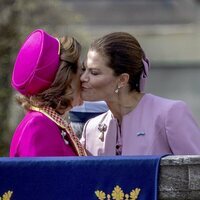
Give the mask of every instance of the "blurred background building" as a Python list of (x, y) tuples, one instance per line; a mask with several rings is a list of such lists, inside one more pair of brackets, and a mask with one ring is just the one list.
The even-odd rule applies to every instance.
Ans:
[(164, 97), (183, 100), (187, 103), (200, 126), (200, 81), (198, 77), (200, 73), (200, 1), (196, 0), (96, 0), (47, 0), (43, 1), (37, 0), (33, 1), (29, 0), (1, 0), (0, 5), (0, 110), (0, 156), (4, 155), (8, 155), (8, 147), (14, 130), (22, 115), (22, 111), (16, 104), (14, 100), (14, 94), (10, 86), (10, 77), (16, 53), (22, 42), (28, 33), (34, 29), (38, 28), (42, 28), (55, 35), (63, 35), (68, 34), (76, 37), (83, 44), (83, 59), (86, 54), (88, 46), (93, 39), (113, 31), (125, 31), (131, 33), (138, 39), (151, 62), (151, 67), (150, 74), (146, 91)]

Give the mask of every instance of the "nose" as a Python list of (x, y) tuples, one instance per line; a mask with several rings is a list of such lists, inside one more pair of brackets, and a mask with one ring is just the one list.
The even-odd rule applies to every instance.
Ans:
[(82, 73), (80, 77), (81, 82), (86, 82), (90, 79), (89, 78), (86, 71), (82, 72)]

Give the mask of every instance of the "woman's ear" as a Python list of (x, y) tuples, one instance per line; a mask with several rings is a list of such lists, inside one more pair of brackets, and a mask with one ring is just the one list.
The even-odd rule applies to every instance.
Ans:
[(118, 86), (121, 88), (127, 85), (129, 80), (129, 74), (128, 73), (125, 73), (121, 74), (119, 78), (119, 82)]

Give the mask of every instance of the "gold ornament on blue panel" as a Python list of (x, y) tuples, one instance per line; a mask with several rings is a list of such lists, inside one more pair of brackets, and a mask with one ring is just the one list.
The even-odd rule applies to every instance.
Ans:
[(0, 200), (11, 200), (11, 197), (13, 193), (13, 191), (12, 191), (8, 190), (10, 191), (4, 193), (2, 197), (0, 197)]
[(117, 185), (113, 190), (111, 194), (107, 194), (103, 191), (97, 190), (95, 192), (96, 195), (99, 200), (137, 200), (140, 192), (142, 190), (139, 188), (132, 189), (132, 190), (129, 194), (125, 194), (123, 190)]

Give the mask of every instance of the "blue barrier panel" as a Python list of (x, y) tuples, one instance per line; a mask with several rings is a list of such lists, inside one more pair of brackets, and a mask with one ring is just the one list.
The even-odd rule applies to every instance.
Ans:
[(157, 199), (158, 175), (160, 156), (116, 156), (114, 157), (53, 157), (21, 158), (0, 158), (0, 199), (5, 200), (80, 200), (105, 200), (110, 199), (121, 200), (125, 199), (152, 200)]

